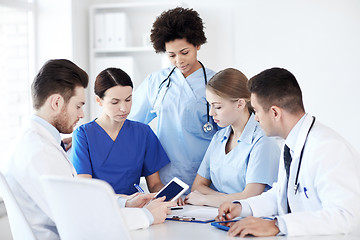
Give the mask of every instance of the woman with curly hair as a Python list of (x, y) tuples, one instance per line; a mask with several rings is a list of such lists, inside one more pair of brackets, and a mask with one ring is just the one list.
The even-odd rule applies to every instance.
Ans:
[(151, 74), (147, 77), (135, 92), (133, 99), (133, 107), (129, 118), (140, 122), (148, 123), (158, 116), (157, 129), (157, 135), (171, 162), (160, 170), (160, 176), (163, 183), (167, 183), (174, 177), (180, 178), (191, 187), (197, 171), (212, 137), (217, 130), (217, 126), (209, 116), (209, 106), (206, 101), (205, 94), (205, 87), (207, 82), (216, 72), (206, 68), (197, 58), (197, 53), (206, 40), (203, 23), (197, 12), (192, 9), (178, 7), (164, 12), (159, 16), (153, 24), (150, 38), (156, 53), (166, 53), (173, 66)]

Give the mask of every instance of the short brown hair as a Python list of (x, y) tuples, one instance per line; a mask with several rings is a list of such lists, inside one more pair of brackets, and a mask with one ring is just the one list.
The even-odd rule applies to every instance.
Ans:
[(221, 97), (233, 99), (237, 99), (241, 98), (245, 99), (248, 109), (249, 113), (253, 113), (253, 109), (250, 104), (250, 93), (247, 87), (248, 80), (246, 76), (240, 71), (236, 69), (232, 68), (227, 68), (215, 74), (209, 81), (206, 88), (212, 91)]
[(42, 107), (46, 100), (49, 96), (56, 93), (61, 95), (64, 99), (66, 104), (74, 94), (75, 87), (80, 86), (86, 88), (88, 84), (88, 77), (87, 73), (72, 62), (68, 60), (64, 59), (54, 59), (46, 62), (37, 75), (34, 80), (31, 87), (32, 96), (34, 109), (38, 109)]
[(271, 106), (276, 106), (280, 107), (291, 113), (305, 112), (302, 97), (302, 92), (300, 87), (295, 77), (292, 73), (285, 69), (281, 68), (272, 68), (264, 71), (256, 75), (249, 80), (249, 92), (256, 94), (259, 103), (266, 112), (270, 109)]
[(186, 39), (188, 43), (189, 43), (195, 46), (199, 46), (206, 43), (206, 39), (202, 20), (199, 15), (195, 10), (187, 8), (178, 7), (164, 12), (159, 16), (157, 18), (153, 24), (150, 37), (151, 41), (156, 52), (157, 53), (166, 51), (165, 44), (168, 42), (178, 39)]

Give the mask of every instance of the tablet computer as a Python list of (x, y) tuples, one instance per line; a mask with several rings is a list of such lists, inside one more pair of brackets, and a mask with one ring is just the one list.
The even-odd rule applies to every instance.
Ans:
[(211, 225), (218, 228), (223, 230), (228, 231), (233, 224), (238, 221), (240, 220), (225, 220), (227, 221), (222, 221), (212, 222)]
[(162, 188), (155, 196), (155, 198), (166, 196), (165, 202), (166, 201), (176, 201), (189, 187), (188, 185), (179, 179), (175, 177), (172, 180)]

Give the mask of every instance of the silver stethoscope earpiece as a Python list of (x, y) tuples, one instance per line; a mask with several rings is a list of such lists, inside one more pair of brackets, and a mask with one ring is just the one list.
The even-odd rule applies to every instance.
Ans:
[[(162, 102), (169, 87), (171, 82), (171, 78), (170, 77), (176, 68), (175, 66), (170, 72), (168, 76), (163, 80), (159, 86), (159, 88), (156, 96), (154, 101), (152, 110), (149, 112), (153, 113), (157, 112), (159, 109)], [(203, 126), (203, 131), (206, 133), (210, 132), (213, 130), (213, 126), (210, 122), (209, 108), (209, 104), (210, 103), (206, 102), (207, 108), (207, 124), (206, 122)], [(203, 64), (199, 61), (197, 61), (201, 64), (203, 71), (205, 83), (205, 87), (207, 84), (207, 78), (205, 68)], [(163, 91), (163, 87), (164, 85), (167, 80), (169, 81), (164, 90)]]

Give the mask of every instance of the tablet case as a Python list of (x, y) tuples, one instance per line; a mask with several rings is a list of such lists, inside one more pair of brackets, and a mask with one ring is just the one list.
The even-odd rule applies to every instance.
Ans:
[(236, 222), (239, 220), (226, 220), (228, 221), (224, 221), (212, 222), (211, 225), (220, 229), (227, 231), (231, 228), (230, 227), (223, 225), (220, 224), (223, 223), (232, 222)]

